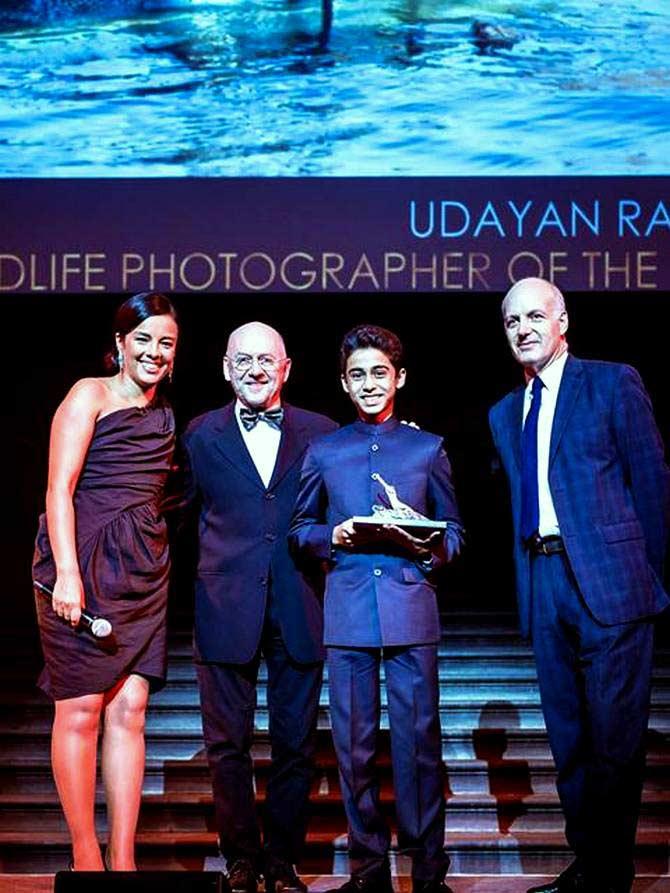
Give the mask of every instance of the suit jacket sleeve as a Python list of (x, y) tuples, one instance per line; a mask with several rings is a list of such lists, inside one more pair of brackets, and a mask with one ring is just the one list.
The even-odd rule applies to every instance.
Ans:
[(442, 443), (440, 443), (431, 465), (428, 480), (428, 499), (430, 516), (438, 520), (446, 520), (448, 525), (444, 538), (444, 547), (447, 561), (450, 561), (460, 553), (463, 541), (463, 530), (454, 490), (450, 463)]
[(289, 549), (298, 557), (320, 561), (332, 559), (332, 537), (333, 525), (327, 523), (327, 509), (328, 499), (325, 485), (314, 450), (311, 446), (307, 451), (303, 463), (297, 500), (289, 532)]
[(172, 464), (171, 472), (166, 489), (161, 502), (161, 513), (168, 514), (170, 522), (177, 530), (181, 529), (194, 509), (198, 496), (198, 490), (196, 481), (192, 472), (191, 457), (187, 448), (186, 434), (178, 439)]
[(664, 458), (664, 446), (654, 418), (650, 399), (638, 373), (632, 367), (623, 366), (614, 398), (614, 427), (618, 450), (635, 506), (637, 516), (643, 528), (649, 561), (658, 576), (662, 576), (670, 518), (670, 472)]
[(489, 428), (496, 453), (500, 458), (500, 450), (498, 442), (497, 428), (497, 424), (495, 411), (495, 407), (492, 407), (488, 415)]

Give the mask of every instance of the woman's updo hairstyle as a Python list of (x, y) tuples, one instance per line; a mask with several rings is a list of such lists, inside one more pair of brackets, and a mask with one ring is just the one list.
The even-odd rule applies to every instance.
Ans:
[[(115, 314), (113, 332), (123, 338), (148, 318), (154, 316), (169, 315), (177, 322), (177, 314), (174, 307), (167, 297), (157, 292), (143, 292), (130, 297), (119, 306)], [(105, 366), (109, 371), (116, 372), (120, 369), (118, 354), (116, 346), (105, 355)]]

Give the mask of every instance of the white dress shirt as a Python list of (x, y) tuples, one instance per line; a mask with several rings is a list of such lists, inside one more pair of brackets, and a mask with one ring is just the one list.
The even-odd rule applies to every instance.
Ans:
[(235, 405), (235, 413), (240, 431), (243, 439), (261, 479), (265, 487), (268, 487), (275, 467), (282, 431), (260, 419), (249, 432), (245, 428), (240, 417), (240, 411), (243, 405), (238, 399)]
[[(542, 370), (539, 376), (543, 384), (538, 421), (538, 485), (539, 507), (539, 536), (560, 535), (560, 530), (550, 490), (548, 473), (551, 435), (556, 405), (563, 373), (568, 355), (567, 351)], [(524, 397), (523, 419), (524, 425), (532, 400), (532, 386), (533, 378), (529, 378)]]

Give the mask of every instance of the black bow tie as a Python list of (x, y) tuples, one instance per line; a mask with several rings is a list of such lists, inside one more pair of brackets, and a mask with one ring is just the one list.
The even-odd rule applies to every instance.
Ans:
[(264, 411), (259, 411), (244, 407), (240, 407), (240, 419), (246, 431), (250, 431), (262, 420), (272, 427), (279, 430), (281, 427), (284, 415), (284, 411), (281, 407), (276, 409)]

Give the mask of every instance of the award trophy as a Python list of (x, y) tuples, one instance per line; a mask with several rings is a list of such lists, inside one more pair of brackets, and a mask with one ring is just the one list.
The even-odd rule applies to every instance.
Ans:
[(400, 500), (395, 487), (385, 481), (379, 473), (373, 473), (372, 478), (382, 485), (384, 492), (384, 499), (386, 505), (376, 503), (372, 507), (372, 514), (368, 516), (353, 516), (354, 530), (366, 530), (371, 533), (380, 532), (385, 525), (392, 525), (401, 529), (413, 537), (420, 539), (426, 539), (436, 533), (443, 532), (448, 528), (448, 522), (431, 520)]

